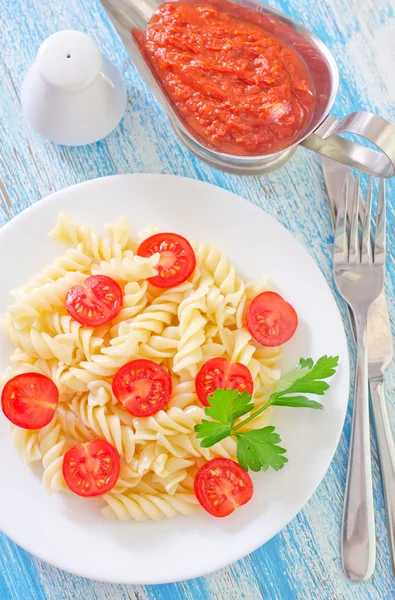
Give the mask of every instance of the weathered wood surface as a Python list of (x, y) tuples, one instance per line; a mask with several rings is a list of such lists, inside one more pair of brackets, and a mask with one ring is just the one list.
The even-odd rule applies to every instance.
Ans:
[[(276, 217), (308, 248), (332, 286), (331, 269), (332, 234), (319, 159), (307, 151), (300, 150), (292, 161), (279, 172), (264, 177), (246, 178), (227, 175), (214, 170), (197, 160), (182, 148), (129, 59), (116, 35), (95, 0), (0, 0), (1, 39), (0, 47), (0, 225), (28, 206), (54, 191), (84, 180), (117, 173), (138, 172), (172, 173), (201, 179), (234, 191)], [(138, 587), (109, 585), (81, 579), (55, 569), (31, 556), (0, 534), (0, 600), (256, 600), (263, 599), (284, 600), (300, 599), (307, 600), (390, 599), (395, 597), (395, 580), (391, 570), (376, 453), (374, 449), (374, 479), (377, 523), (377, 568), (371, 582), (351, 585), (343, 576), (340, 565), (339, 546), (342, 500), (345, 479), (350, 423), (349, 413), (336, 456), (324, 480), (310, 502), (288, 527), (263, 547), (241, 561), (208, 577), (172, 585)], [(104, 142), (81, 148), (62, 148), (43, 141), (26, 124), (20, 110), (20, 91), (23, 78), (42, 40), (55, 31), (71, 28), (87, 31), (95, 38), (103, 50), (123, 71), (129, 91), (128, 110), (120, 126)], [(279, 0), (270, 3), (299, 20), (321, 37), (335, 55), (341, 72), (341, 86), (333, 113), (338, 116), (355, 109), (372, 110), (395, 122), (395, 14), (395, 0)], [(395, 186), (391, 181), (388, 186), (389, 210), (389, 246), (387, 294), (393, 300), (395, 280), (394, 260)], [(386, 374), (386, 387), (393, 423), (395, 419), (394, 366)], [(345, 317), (343, 302), (338, 303)]]

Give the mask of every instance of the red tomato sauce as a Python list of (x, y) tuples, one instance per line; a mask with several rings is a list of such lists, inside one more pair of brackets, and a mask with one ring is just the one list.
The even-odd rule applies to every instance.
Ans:
[(289, 146), (299, 138), (309, 123), (314, 109), (314, 90), (312, 80), (304, 63), (295, 51), (251, 20), (252, 11), (237, 6), (237, 17), (222, 8), (209, 4), (196, 4), (184, 2), (164, 3), (155, 13), (146, 32), (145, 49), (165, 90), (186, 124), (192, 129), (203, 144), (220, 152), (236, 155), (256, 155), (271, 154)]

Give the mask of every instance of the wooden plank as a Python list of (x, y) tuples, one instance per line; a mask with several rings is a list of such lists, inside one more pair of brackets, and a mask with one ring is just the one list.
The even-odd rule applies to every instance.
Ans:
[[(80, 181), (110, 174), (132, 172), (155, 172), (179, 174), (210, 182), (235, 192), (259, 206), (279, 220), (306, 246), (333, 288), (331, 270), (332, 234), (318, 157), (302, 149), (282, 171), (261, 177), (236, 177), (216, 171), (196, 159), (182, 148), (124, 50), (97, 3), (89, 0), (18, 0), (3, 0), (1, 7), (2, 34), (0, 60), (0, 224), (49, 193)], [(376, 503), (378, 554), (377, 568), (372, 581), (357, 585), (349, 583), (341, 573), (339, 549), (342, 498), (345, 480), (350, 423), (349, 413), (345, 428), (334, 460), (323, 482), (306, 507), (285, 530), (264, 546), (243, 560), (206, 578), (165, 586), (112, 586), (75, 577), (41, 562), (19, 548), (4, 536), (0, 536), (0, 599), (5, 600), (257, 600), (349, 600), (389, 600), (395, 596), (394, 578), (391, 572), (376, 454), (374, 450), (374, 480)], [(80, 148), (64, 148), (45, 142), (30, 129), (21, 115), (19, 96), (23, 78), (42, 40), (55, 31), (67, 28), (81, 29), (93, 36), (110, 59), (122, 69), (128, 88), (129, 98), (127, 112), (120, 126), (107, 138), (97, 144)], [(339, 65), (341, 76), (340, 90), (333, 111), (338, 117), (356, 109), (372, 110), (395, 122), (393, 66), (395, 62), (395, 0), (327, 0), (323, 2), (279, 0), (270, 3), (302, 22), (311, 29), (330, 47)], [(387, 295), (393, 298), (395, 290), (394, 250), (395, 238), (395, 183), (388, 183), (388, 231), (389, 253), (388, 260)], [(395, 369), (393, 365), (386, 377), (391, 420), (395, 422)], [(339, 306), (345, 318), (344, 306), (337, 296)]]

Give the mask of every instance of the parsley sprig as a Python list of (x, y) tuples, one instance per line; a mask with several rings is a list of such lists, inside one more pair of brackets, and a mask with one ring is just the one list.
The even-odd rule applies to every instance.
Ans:
[[(323, 404), (309, 398), (304, 394), (323, 395), (330, 385), (324, 380), (334, 375), (338, 364), (339, 357), (322, 356), (315, 364), (311, 358), (301, 359), (297, 367), (280, 378), (277, 382), (273, 392), (267, 402), (258, 409), (254, 411), (255, 406), (250, 395), (246, 392), (241, 393), (236, 390), (229, 390), (217, 389), (209, 399), (210, 405), (205, 410), (205, 414), (212, 420), (204, 420), (194, 427), (198, 437), (201, 441), (201, 447), (208, 448), (230, 436), (235, 436), (237, 443), (237, 459), (242, 469), (255, 471), (266, 470), (270, 467), (277, 471), (281, 469), (288, 460), (285, 456), (286, 450), (279, 445), (282, 441), (273, 426), (247, 431), (240, 430), (271, 406), (284, 406), (302, 408), (323, 409)], [(248, 417), (238, 420), (249, 413)]]

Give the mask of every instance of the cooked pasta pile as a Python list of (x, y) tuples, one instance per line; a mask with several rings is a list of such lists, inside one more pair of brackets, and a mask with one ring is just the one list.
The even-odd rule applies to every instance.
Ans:
[[(201, 366), (212, 357), (224, 357), (248, 366), (254, 381), (254, 401), (258, 406), (267, 399), (280, 375), (278, 368), (280, 347), (257, 347), (243, 323), (246, 303), (258, 293), (267, 289), (265, 285), (246, 284), (236, 274), (234, 268), (213, 245), (193, 244), (197, 261), (196, 269), (189, 280), (173, 289), (156, 289), (146, 280), (156, 274), (157, 255), (143, 258), (134, 254), (139, 242), (130, 236), (128, 221), (124, 217), (115, 225), (107, 227), (107, 236), (100, 236), (88, 228), (76, 225), (66, 215), (62, 215), (50, 236), (69, 247), (66, 252), (14, 294), (14, 301), (2, 319), (3, 329), (16, 348), (3, 383), (18, 373), (39, 372), (51, 378), (60, 391), (59, 404), (53, 420), (41, 430), (26, 430), (10, 424), (13, 442), (27, 463), (42, 462), (44, 484), (49, 491), (67, 490), (62, 473), (63, 456), (70, 445), (102, 437), (115, 447), (121, 457), (121, 473), (117, 485), (103, 498), (105, 505), (102, 511), (105, 517), (142, 520), (169, 517), (179, 513), (190, 515), (201, 509), (193, 490), (194, 473), (203, 463), (214, 457), (235, 458), (235, 442), (228, 438), (208, 449), (202, 448), (193, 428), (204, 416), (204, 410), (195, 393), (195, 377)], [(172, 374), (173, 395), (164, 410), (146, 418), (132, 417), (113, 396), (111, 385), (113, 375), (127, 362), (140, 357), (160, 363)], [(70, 317), (65, 308), (65, 296), (68, 290), (93, 274), (105, 274), (118, 282), (124, 294), (122, 311), (113, 321), (99, 328), (84, 327)], [(269, 417), (265, 414), (250, 426), (256, 428)]]

